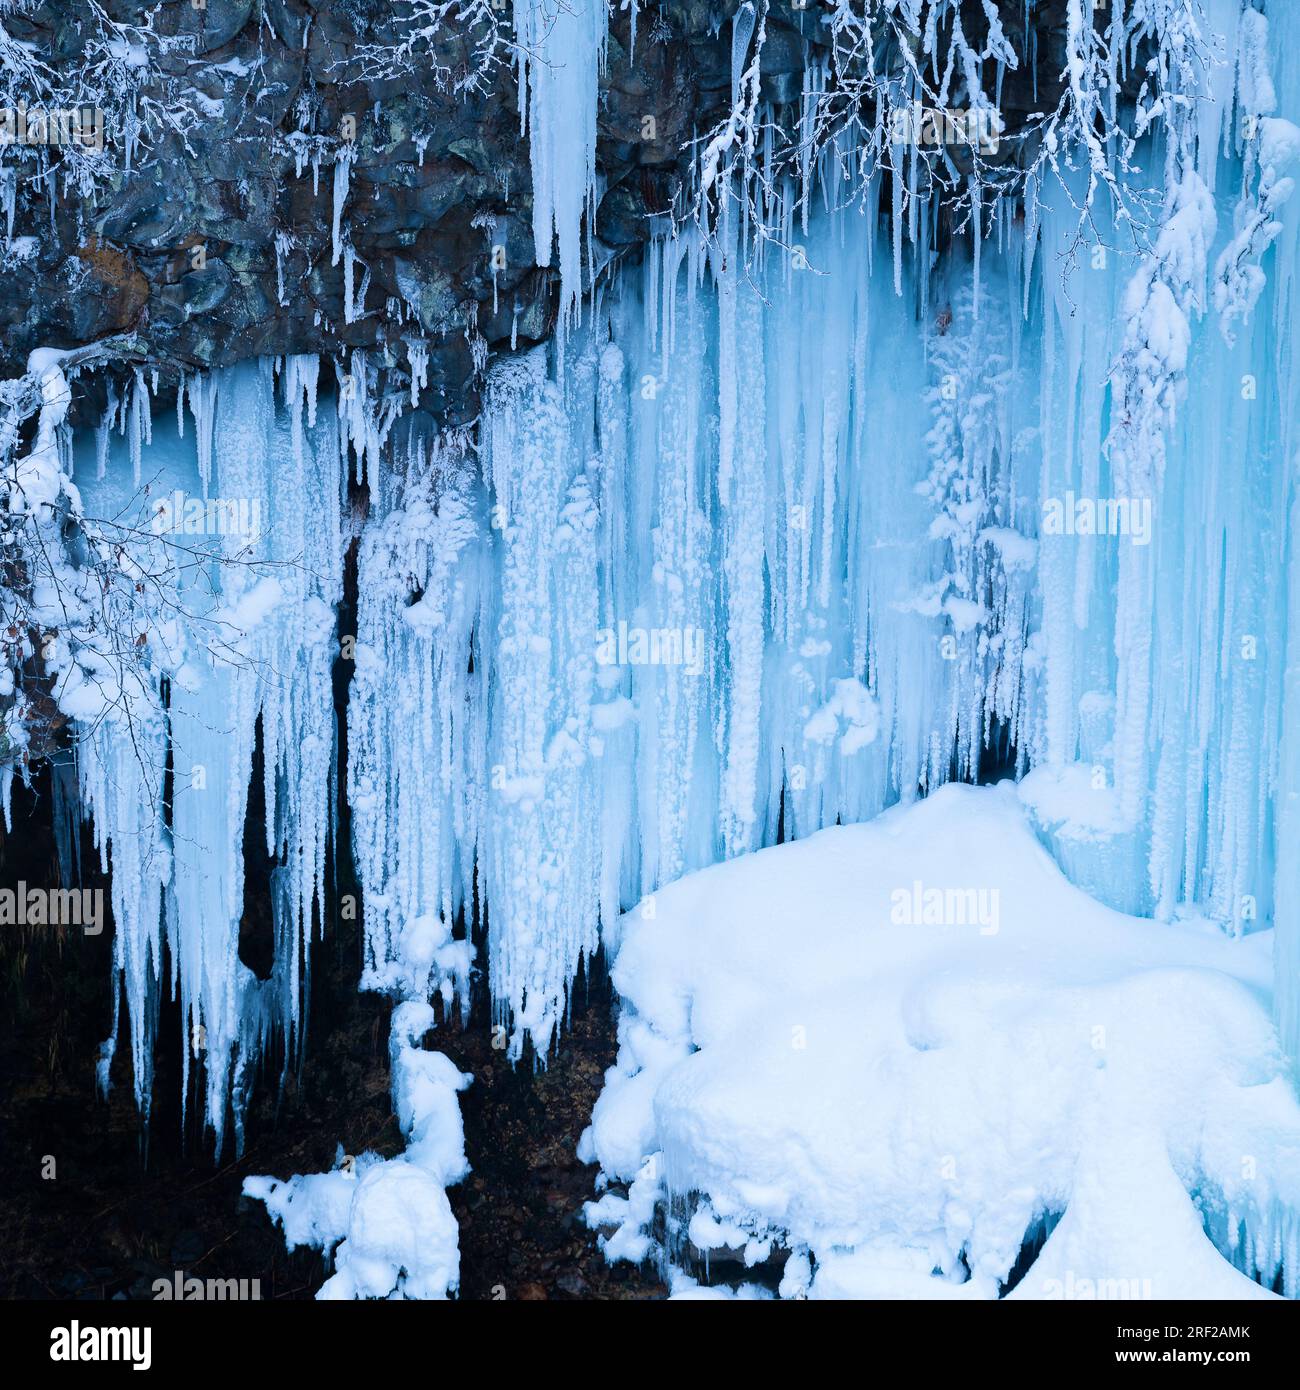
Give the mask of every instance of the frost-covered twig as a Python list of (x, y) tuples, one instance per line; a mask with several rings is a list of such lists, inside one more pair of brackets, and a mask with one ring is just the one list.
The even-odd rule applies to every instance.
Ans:
[(362, 41), (345, 62), (335, 65), (354, 81), (369, 82), (419, 76), (430, 78), (438, 90), (458, 94), (487, 91), (503, 62), (508, 62), (515, 47), (506, 17), (506, 5), (488, 0), (397, 0), (385, 17), (379, 36)]
[[(136, 335), (124, 335), (70, 350), (39, 349), (31, 353), (24, 376), (0, 383), (0, 723), (0, 774), (6, 787), (17, 769), (24, 777), (74, 725), (79, 738), (89, 737), (104, 720), (121, 720), (129, 729), (160, 710), (159, 678), (174, 664), (179, 629), (187, 630), (226, 664), (245, 664), (238, 630), (219, 608), (206, 617), (181, 602), (182, 587), (201, 593), (213, 565), (251, 564), (247, 546), (216, 553), (126, 512), (109, 518), (88, 514), (70, 472), (71, 443), (67, 418), (72, 399), (72, 381), (81, 369), (143, 362), (147, 351)], [(148, 511), (147, 485), (135, 500)]]
[[(805, 224), (814, 195), (844, 205), (868, 206), (881, 173), (891, 180), (895, 226), (915, 239), (917, 202), (938, 197), (958, 230), (1007, 198), (1035, 201), (1049, 175), (1057, 178), (1085, 222), (1103, 193), (1119, 221), (1131, 220), (1143, 194), (1126, 180), (1138, 141), (1159, 123), (1169, 124), (1194, 107), (1215, 62), (1201, 28), (1199, 0), (1139, 0), (1102, 9), (1085, 0), (1067, 0), (1060, 94), (1054, 106), (1030, 113), (1013, 129), (1002, 111), (1002, 81), (1031, 57), (1016, 50), (995, 0), (981, 0), (983, 37), (968, 34), (971, 7), (954, 0), (837, 0), (829, 13), (812, 12), (803, 92), (797, 110), (763, 104), (759, 98), (767, 0), (745, 0), (733, 23), (733, 95), (726, 115), (697, 142), (696, 186), (689, 214), (708, 234), (730, 200), (758, 241), (771, 239), (797, 215)], [(1081, 156), (1087, 171), (1081, 196), (1070, 173)], [(1125, 98), (1124, 85), (1138, 67), (1144, 76), (1135, 95)]]

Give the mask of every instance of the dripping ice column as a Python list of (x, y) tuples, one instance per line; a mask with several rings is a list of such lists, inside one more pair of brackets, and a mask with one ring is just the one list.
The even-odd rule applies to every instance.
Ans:
[(537, 265), (551, 266), (553, 247), (558, 241), (561, 286), (560, 333), (575, 314), (582, 288), (581, 227), (584, 210), (588, 213), (589, 235), (594, 211), (597, 92), (599, 72), (604, 62), (608, 17), (606, 0), (514, 0), (514, 21), (518, 44), (521, 125), (528, 133), (533, 186), (533, 225)]
[[(485, 458), (504, 525), (490, 723), (492, 786), (482, 853), (492, 921), (489, 944), (492, 990), (500, 1020), (512, 1020), (511, 1057), (517, 1059), (528, 1034), (544, 1058), (559, 1025), (568, 988), (583, 954), (595, 948), (600, 894), (597, 780), (590, 753), (595, 633), (599, 610), (596, 511), (559, 388), (547, 375), (543, 349), (504, 365), (493, 379), (486, 416)], [(585, 371), (587, 417), (594, 411), (594, 372)]]

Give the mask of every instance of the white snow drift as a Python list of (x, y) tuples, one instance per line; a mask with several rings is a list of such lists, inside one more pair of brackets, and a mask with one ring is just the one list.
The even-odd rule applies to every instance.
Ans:
[(667, 1212), (667, 1256), (680, 1266), (687, 1240), (705, 1253), (727, 1248), (751, 1266), (778, 1252), (784, 1296), (998, 1296), (1030, 1231), (1051, 1226), (1051, 1235), (1012, 1297), (1267, 1297), (1240, 1269), (1271, 1285), (1282, 1261), (1294, 1296), (1300, 1192), (1300, 1110), (1269, 1018), (1269, 934), (1233, 940), (1203, 921), (1169, 926), (1112, 912), (1068, 883), (1037, 840), (1013, 783), (993, 788), (945, 787), (919, 803), (684, 877), (627, 917), (613, 978), (624, 1000), (619, 1053), (581, 1147), (627, 1195), (611, 1190), (588, 1208), (611, 1257), (644, 1258), (653, 1248), (647, 1225), (657, 1206)]

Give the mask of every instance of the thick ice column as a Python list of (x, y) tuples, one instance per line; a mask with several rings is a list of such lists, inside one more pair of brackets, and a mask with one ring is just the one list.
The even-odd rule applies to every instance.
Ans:
[[(114, 988), (125, 992), (136, 1103), (146, 1120), (151, 1109), (154, 1043), (161, 992), (167, 986), (163, 974), (163, 894), (172, 874), (170, 846), (164, 824), (164, 775), (166, 763), (166, 729), (160, 712), (136, 709), (130, 731), (117, 719), (103, 721), (78, 745), (77, 758), (82, 809), (93, 818), (95, 840), (104, 870), (111, 868), (110, 888), (114, 928)], [(106, 1090), (114, 1038), (101, 1053), (100, 1090)]]
[(604, 59), (608, 20), (607, 0), (514, 0), (514, 23), (518, 43), (521, 121), (528, 132), (533, 185), (533, 225), (537, 265), (550, 266), (558, 242), (561, 327), (575, 314), (582, 289), (582, 219), (586, 214), (590, 236), (595, 212), (595, 161), (598, 78)]
[(256, 675), (216, 668), (203, 674), (193, 690), (177, 689), (171, 712), (174, 771), (173, 818), (175, 873), (173, 886), (180, 993), (190, 1059), (202, 1061), (205, 1079), (205, 1113), (219, 1152), (225, 1130), (226, 1110), (240, 1043), (246, 1005), (254, 977), (238, 957), (239, 925), (243, 910), (243, 833), (256, 721)]
[(718, 270), (719, 329), (718, 366), (719, 398), (718, 489), (723, 533), (723, 576), (727, 651), (723, 669), (725, 722), (720, 817), (724, 853), (729, 857), (756, 848), (761, 831), (758, 795), (763, 663), (765, 644), (764, 567), (766, 393), (762, 307), (754, 290), (742, 276), (733, 245), (730, 260)]
[[(1300, 201), (1293, 196), (1280, 210), (1277, 220), (1280, 224), (1272, 266), (1272, 317), (1277, 350), (1277, 390), (1280, 414), (1275, 465), (1283, 488), (1273, 514), (1279, 524), (1278, 541), (1271, 560), (1275, 567), (1285, 566), (1285, 598), (1275, 572), (1270, 588), (1276, 606), (1285, 604), (1280, 743), (1275, 776), (1276, 826), (1274, 850), (1275, 1008), (1283, 1043), (1293, 1061), (1300, 1064), (1300, 489), (1300, 366), (1295, 345), (1300, 339), (1300, 299), (1295, 278), (1300, 260)], [(1278, 2), (1267, 7), (1274, 77), (1282, 111), (1294, 119), (1300, 107), (1300, 7)]]
[[(518, 1057), (527, 1036), (544, 1058), (562, 1019), (567, 992), (582, 957), (596, 946), (600, 887), (597, 781), (592, 765), (591, 720), (599, 599), (595, 502), (560, 389), (548, 376), (544, 349), (500, 368), (489, 393), (484, 449), (501, 535), (499, 614), (494, 631), (490, 702), (491, 785), (484, 853), (487, 893), (493, 915), (489, 941), (491, 978), (501, 1017), (512, 1019), (511, 1054)], [(594, 408), (594, 383), (587, 372), (587, 419)]]
[[(271, 615), (285, 596), (279, 579), (259, 574), (253, 562), (265, 556), (267, 543), (262, 537), (236, 533), (220, 538), (210, 574), (217, 602), (209, 602), (201, 584), (189, 593), (195, 652), (174, 680), (170, 714), (174, 772), (172, 811), (175, 869), (173, 887), (180, 994), (186, 1024), (188, 1057), (203, 1062), (207, 1117), (220, 1151), (231, 1087), (242, 1048), (252, 1042), (246, 1027), (255, 980), (237, 956), (244, 895), (243, 836), (258, 719), (278, 654)], [(214, 436), (215, 496), (244, 506), (274, 529), (270, 481), (273, 471), (274, 403), (270, 378), (255, 367), (233, 370), (222, 385)]]
[[(151, 578), (132, 587), (129, 620), (139, 637), (126, 695), (104, 723), (85, 716), (79, 759), (83, 809), (111, 863), (118, 967), (125, 989), (138, 1095), (147, 1109), (151, 1042), (157, 1018), (163, 924), (185, 1020), (186, 1071), (199, 1064), (204, 1074), (204, 1111), (220, 1145), (230, 1113), (239, 1139), (244, 1085), (272, 1027), (283, 1032), (289, 1055), (296, 1045), (311, 931), (323, 903), (326, 845), (332, 822), (334, 608), (342, 587), (342, 475), (335, 427), (315, 422), (315, 359), (289, 358), (285, 365), (286, 415), (277, 410), (271, 360), (226, 371), (206, 386), (191, 383), (190, 400), (202, 402), (197, 450), (168, 428), (142, 441), (142, 477), (148, 474), (149, 496), (133, 487), (134, 461), (122, 450), (87, 482), (89, 531), (102, 551)], [(239, 960), (245, 820), (259, 729), (262, 743), (267, 847), (274, 860), (271, 899), (275, 944), (271, 977), (260, 983)], [(130, 546), (110, 544), (119, 523), (105, 518), (131, 519)], [(170, 805), (163, 801), (168, 753), (171, 757)], [(100, 1067), (106, 1080), (111, 1044)]]
[(1277, 776), (1278, 796), (1275, 893), (1275, 1008), (1284, 1045), (1292, 1059), (1300, 1059), (1300, 566), (1295, 562), (1300, 543), (1300, 492), (1293, 491), (1288, 518), (1287, 552), (1291, 558), (1286, 593), (1287, 614), (1286, 665), (1283, 686), (1282, 732)]
[(485, 494), (462, 448), (435, 443), (431, 449), (417, 443), (408, 458), (403, 493), (392, 507), (380, 502), (360, 541), (358, 584), (359, 601), (355, 672), (349, 695), (348, 798), (353, 817), (353, 852), (363, 892), (367, 949), (362, 986), (422, 998), (434, 984), (468, 1008), (468, 974), (454, 959), (464, 945), (451, 940), (458, 914), (471, 899), (484, 793), (488, 669), (482, 643), (488, 591)]

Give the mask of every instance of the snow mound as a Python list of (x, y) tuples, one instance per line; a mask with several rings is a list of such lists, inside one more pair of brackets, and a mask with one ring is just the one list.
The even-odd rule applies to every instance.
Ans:
[(468, 1173), (458, 1095), (473, 1080), (442, 1053), (422, 1050), (421, 1038), (434, 1027), (434, 1012), (427, 1003), (406, 1000), (393, 1011), (390, 1040), (395, 1113), (409, 1145), (403, 1154), (388, 1160), (368, 1151), (354, 1159), (341, 1153), (332, 1172), (293, 1176), (283, 1181), (267, 1176), (246, 1177), (242, 1194), (264, 1202), (272, 1219), (281, 1226), (289, 1251), (302, 1244), (334, 1254), (335, 1272), (317, 1293), (319, 1300), (388, 1299), (443, 1300), (459, 1286), (458, 1225), (444, 1189)]
[[(1299, 1285), (1300, 1110), (1269, 1015), (1271, 932), (1233, 941), (1202, 921), (1169, 926), (1116, 913), (1071, 886), (1036, 839), (1014, 785), (945, 787), (922, 802), (685, 876), (626, 916), (613, 978), (623, 1000), (618, 1054), (579, 1150), (614, 1185), (586, 1210), (611, 1259), (661, 1255), (685, 1297), (690, 1250), (763, 1270), (784, 1297), (997, 1297), (1016, 1279), (1012, 1297), (1264, 1297), (1280, 1277), (1290, 1297)], [(666, 1218), (662, 1247), (650, 1235), (657, 1211)], [(1047, 1240), (1024, 1273), (1036, 1238)]]

